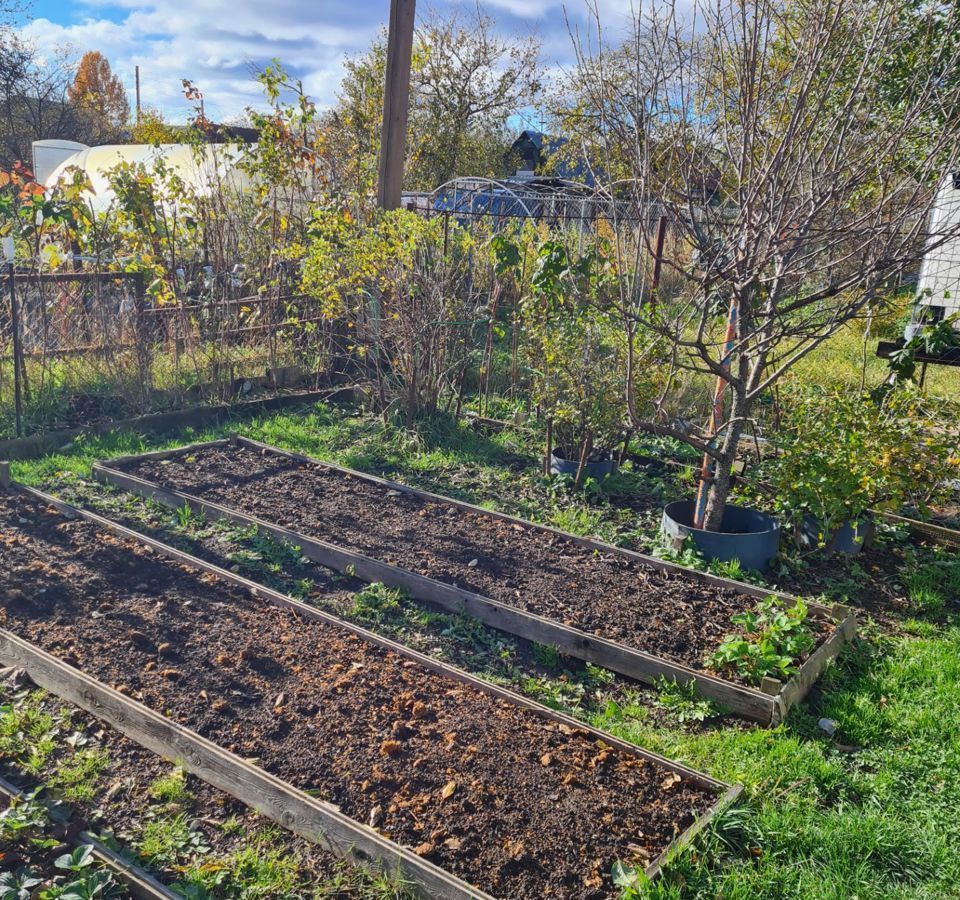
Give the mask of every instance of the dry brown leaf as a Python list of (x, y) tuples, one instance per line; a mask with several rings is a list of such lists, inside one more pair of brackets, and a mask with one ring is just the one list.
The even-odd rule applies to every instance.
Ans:
[(455, 792), (457, 788), (457, 782), (450, 780), (443, 788), (441, 792), (441, 798), (444, 800), (449, 799)]

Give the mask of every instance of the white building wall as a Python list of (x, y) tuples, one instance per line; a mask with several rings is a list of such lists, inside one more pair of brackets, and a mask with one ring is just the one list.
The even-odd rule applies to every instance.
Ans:
[(943, 308), (945, 317), (960, 312), (960, 173), (946, 176), (939, 189), (935, 204), (931, 212), (929, 227), (930, 235), (928, 239), (932, 244), (948, 232), (955, 235), (939, 246), (928, 250), (922, 262), (918, 287), (918, 305)]

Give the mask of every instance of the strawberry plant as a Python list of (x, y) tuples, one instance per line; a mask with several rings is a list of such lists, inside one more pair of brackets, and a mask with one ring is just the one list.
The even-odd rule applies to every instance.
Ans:
[(741, 634), (728, 635), (710, 658), (710, 665), (719, 670), (733, 669), (750, 683), (758, 685), (765, 676), (786, 678), (797, 672), (797, 660), (814, 647), (814, 635), (807, 624), (808, 608), (800, 598), (791, 608), (784, 608), (772, 596), (760, 603), (754, 611), (747, 611), (731, 617), (733, 624), (741, 626)]

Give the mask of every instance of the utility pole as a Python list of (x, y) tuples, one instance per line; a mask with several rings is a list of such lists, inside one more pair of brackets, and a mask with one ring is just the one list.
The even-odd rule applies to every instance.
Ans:
[(400, 207), (408, 118), (410, 76), (415, 17), (415, 0), (391, 0), (386, 69), (378, 185), (378, 205), (384, 209), (395, 209)]
[(139, 65), (135, 65), (135, 81), (136, 123), (138, 127), (141, 123), (141, 104), (140, 81), (140, 69)]

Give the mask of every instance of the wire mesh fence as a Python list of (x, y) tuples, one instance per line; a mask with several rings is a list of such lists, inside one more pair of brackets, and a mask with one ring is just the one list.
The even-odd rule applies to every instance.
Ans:
[(215, 279), (197, 291), (185, 284), (174, 302), (158, 304), (150, 297), (142, 273), (107, 272), (41, 273), (7, 267), (3, 275), (0, 308), (0, 436), (5, 437), (167, 409), (198, 401), (221, 401), (242, 396), (258, 386), (280, 386), (284, 379), (269, 374), (297, 367), (307, 373), (326, 369), (339, 346), (337, 325), (324, 318), (315, 300), (280, 286), (250, 294), (249, 287)]

